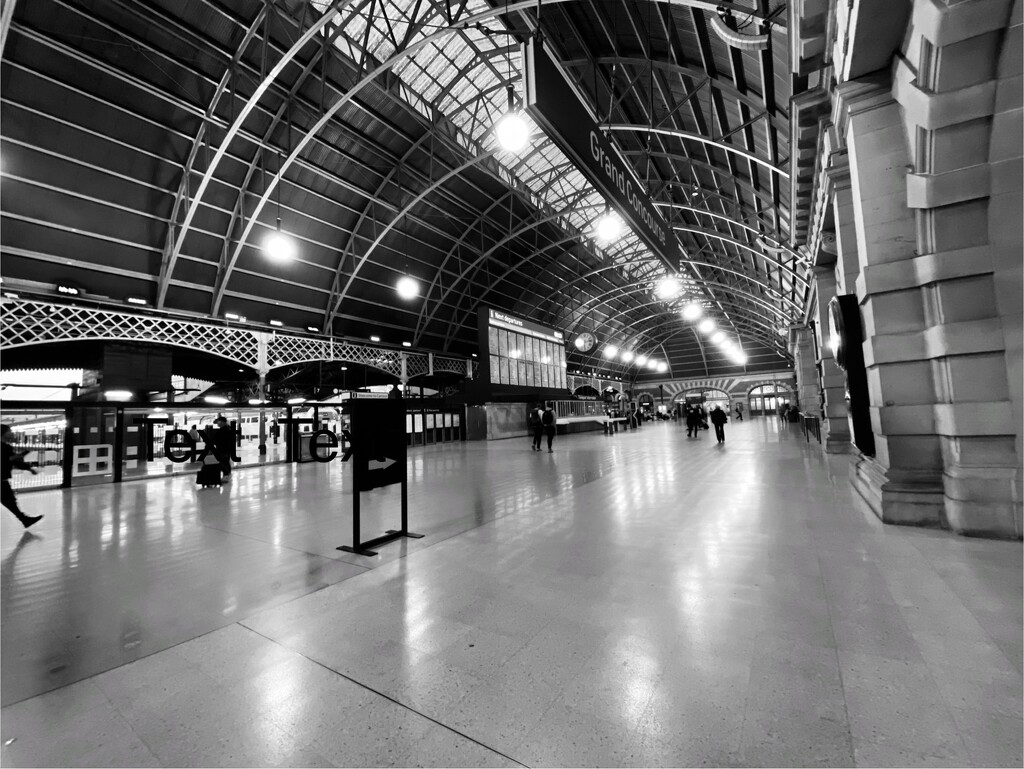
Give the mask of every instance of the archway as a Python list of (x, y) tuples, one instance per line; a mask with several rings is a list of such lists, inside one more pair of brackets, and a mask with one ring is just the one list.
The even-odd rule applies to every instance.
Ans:
[(776, 414), (780, 406), (791, 404), (791, 392), (788, 386), (773, 383), (766, 383), (752, 388), (747, 395), (749, 416), (771, 415)]

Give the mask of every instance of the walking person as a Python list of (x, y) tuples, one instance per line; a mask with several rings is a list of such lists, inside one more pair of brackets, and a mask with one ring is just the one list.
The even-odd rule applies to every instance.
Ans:
[(717, 441), (720, 445), (725, 442), (724, 426), (728, 418), (726, 412), (722, 410), (719, 405), (715, 405), (710, 414), (710, 420), (714, 426)]
[(743, 421), (743, 406), (742, 402), (737, 402), (736, 407), (736, 413), (739, 421)]
[(213, 444), (216, 455), (220, 463), (222, 474), (226, 480), (231, 474), (231, 459), (234, 454), (234, 437), (233, 432), (227, 421), (226, 417), (220, 414), (215, 421), (217, 429), (213, 431)]
[(550, 403), (548, 403), (542, 415), (542, 422), (545, 433), (547, 437), (547, 445), (549, 454), (554, 452), (552, 446), (556, 431), (556, 418)]
[(0, 462), (2, 473), (2, 486), (0, 486), (0, 503), (11, 511), (26, 529), (38, 522), (43, 516), (28, 516), (21, 511), (17, 503), (16, 496), (10, 484), (12, 469), (16, 468), (29, 471), (34, 475), (38, 472), (24, 461), (24, 452), (16, 452), (11, 445), (13, 438), (13, 433), (9, 425), (3, 424), (0, 428), (0, 449), (3, 453), (0, 457)]
[(543, 412), (542, 404), (537, 403), (530, 412), (528, 419), (529, 425), (532, 431), (532, 442), (531, 449), (535, 451), (541, 451), (541, 443), (544, 431), (544, 425), (542, 420)]
[(690, 437), (695, 437), (700, 429), (699, 420), (699, 415), (695, 405), (688, 404), (686, 407), (686, 414), (687, 436)]

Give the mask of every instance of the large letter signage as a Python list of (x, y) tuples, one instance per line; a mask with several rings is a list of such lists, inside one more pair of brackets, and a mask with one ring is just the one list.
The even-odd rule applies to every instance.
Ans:
[(531, 116), (586, 177), (624, 217), (644, 243), (673, 271), (679, 268), (680, 250), (676, 237), (629, 166), (600, 129), (552, 58), (533, 38), (524, 45), (526, 96), (526, 109)]

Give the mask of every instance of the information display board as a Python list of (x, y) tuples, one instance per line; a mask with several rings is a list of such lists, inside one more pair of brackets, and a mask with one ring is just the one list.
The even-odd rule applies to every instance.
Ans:
[(564, 338), (562, 333), (491, 308), (481, 309), (481, 334), (486, 318), (486, 343), (481, 345), (486, 351), (489, 382), (495, 385), (506, 385), (534, 390), (567, 388)]

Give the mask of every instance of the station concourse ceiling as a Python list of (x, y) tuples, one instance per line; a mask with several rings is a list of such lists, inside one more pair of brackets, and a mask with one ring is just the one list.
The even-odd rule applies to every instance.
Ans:
[[(146, 300), (146, 311), (218, 317), (231, 312), (259, 325), (273, 320), (301, 333), (323, 333), (456, 355), (476, 351), (476, 308), (495, 307), (575, 335), (591, 331), (600, 344), (586, 356), (569, 344), (568, 368), (632, 378), (635, 368), (600, 357), (606, 343), (667, 362), (672, 377), (734, 374), (787, 367), (786, 329), (802, 319), (809, 266), (793, 247), (799, 238), (791, 211), (790, 99), (800, 78), (790, 73), (785, 4), (767, 0), (748, 6), (692, 0), (552, 0), (498, 3), (474, 0), (18, 0), (5, 20), (2, 55), (2, 168), (0, 249), (4, 290), (53, 295), (58, 284), (79, 286), (85, 299), (132, 309), (128, 297)], [(668, 221), (681, 244), (677, 294), (658, 294), (667, 267), (632, 233), (605, 245), (594, 240), (594, 222), (605, 207), (605, 199), (537, 127), (520, 153), (501, 149), (492, 127), (507, 107), (507, 85), (522, 99), (521, 41), (538, 34)], [(679, 312), (694, 302), (748, 355), (745, 369), (732, 362)], [(295, 259), (275, 263), (260, 247), (278, 221), (296, 244)], [(410, 302), (397, 296), (394, 284), (405, 274), (420, 282), (420, 295)]]

